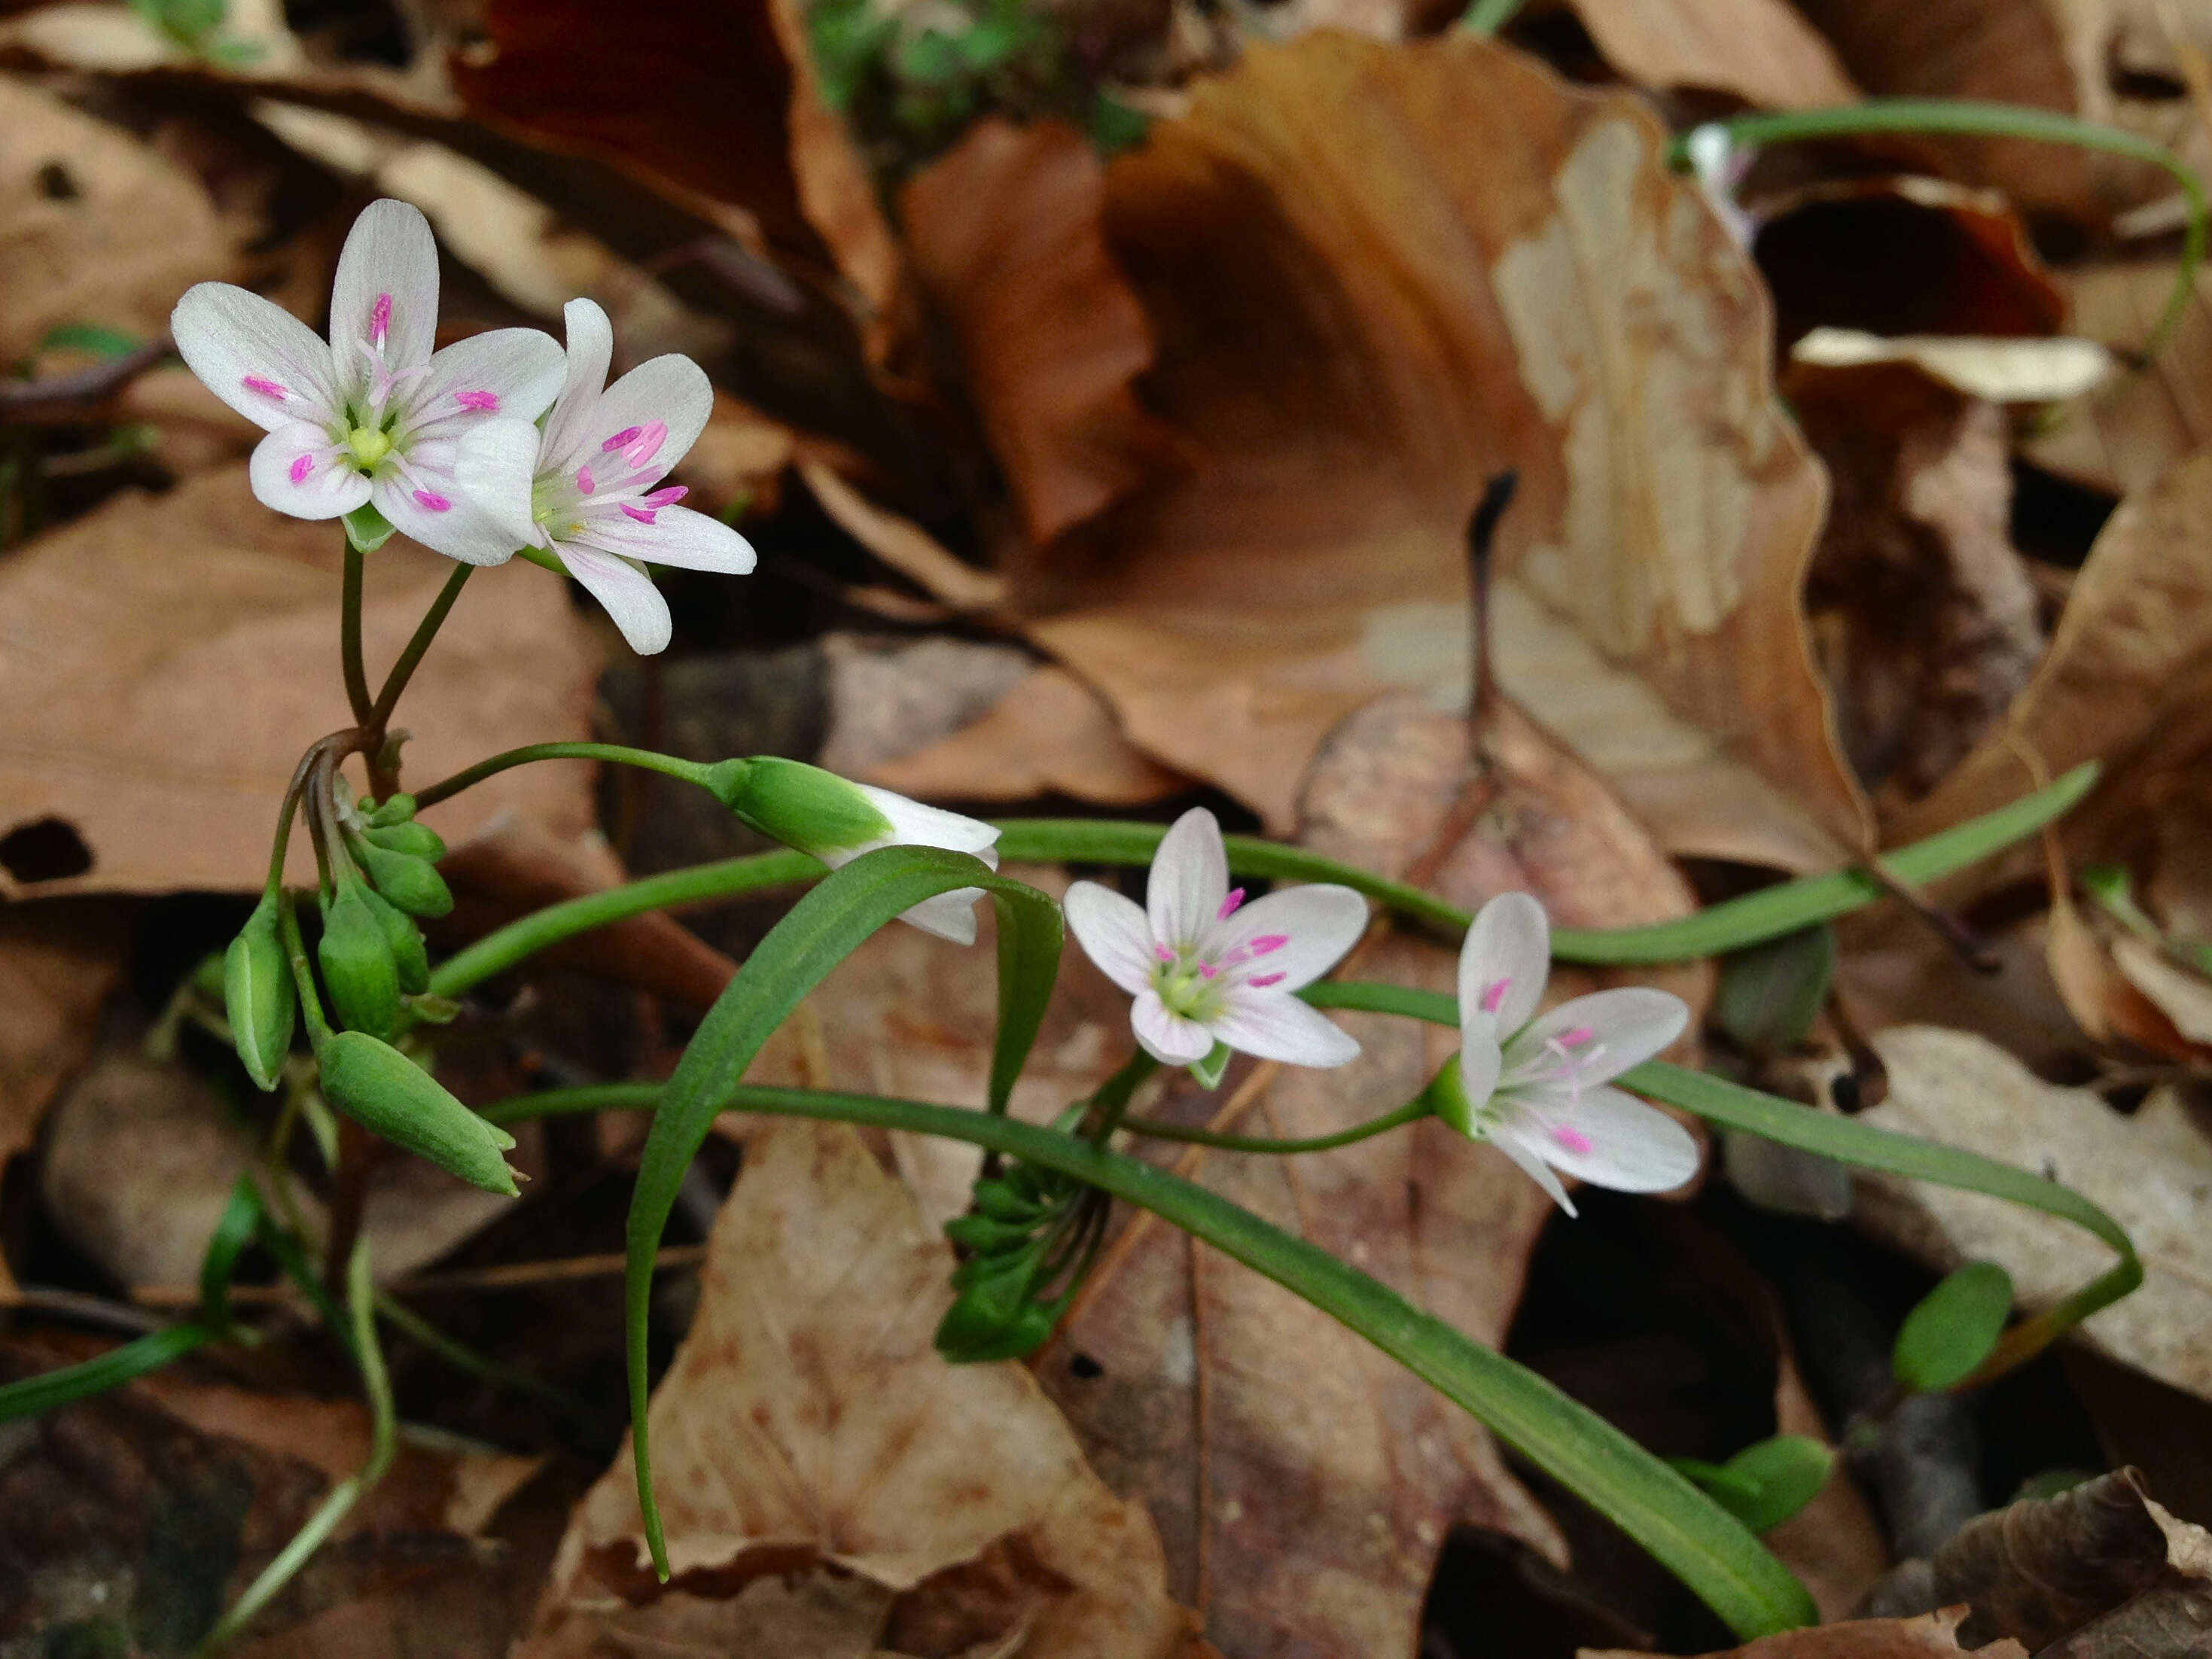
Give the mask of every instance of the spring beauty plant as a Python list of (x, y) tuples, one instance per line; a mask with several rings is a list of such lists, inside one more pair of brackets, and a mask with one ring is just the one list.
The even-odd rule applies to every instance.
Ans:
[[(2006, 1328), (1990, 1296), (1952, 1298), (1921, 1322), (1951, 1339), (1915, 1375), (1976, 1387), (2130, 1289), (2141, 1273), (2125, 1234), (2086, 1200), (2038, 1176), (1770, 1097), (1654, 1058), (1689, 1035), (1690, 1009), (1667, 993), (1626, 985), (1545, 1006), (1554, 959), (1630, 966), (1719, 954), (1815, 925), (1883, 896), (1873, 877), (1849, 869), (1782, 884), (1664, 926), (1606, 933), (1554, 928), (1534, 896), (1498, 894), (1474, 917), (1431, 893), (1274, 842), (1229, 835), (1201, 808), (1170, 827), (1090, 820), (981, 823), (781, 757), (683, 757), (597, 742), (531, 744), (420, 785), (405, 778), (395, 712), (467, 580), (540, 580), (515, 558), (574, 579), (642, 653), (666, 647), (672, 622), (649, 566), (745, 574), (755, 556), (737, 531), (689, 507), (672, 473), (708, 420), (714, 391), (697, 364), (662, 356), (610, 380), (615, 331), (588, 298), (566, 307), (564, 337), (507, 328), (436, 346), (437, 257), (428, 222), (405, 204), (380, 200), (362, 213), (339, 259), (326, 336), (242, 289), (202, 284), (176, 306), (177, 349), (213, 392), (266, 429), (250, 467), (256, 495), (271, 511), (333, 523), (344, 542), (336, 659), (353, 723), (307, 744), (274, 816), (265, 888), (221, 963), (186, 978), (167, 1026), (193, 1020), (227, 1040), (250, 1084), (281, 1097), (264, 1176), (284, 1168), (303, 1129), (330, 1173), (329, 1222), (316, 1233), (262, 1199), (287, 1182), (244, 1178), (210, 1241), (196, 1315), (89, 1362), (0, 1387), (0, 1420), (50, 1408), (122, 1382), (205, 1344), (253, 1338), (228, 1289), (240, 1252), (256, 1244), (291, 1277), (355, 1361), (374, 1427), (371, 1455), (208, 1634), (210, 1650), (243, 1631), (385, 1471), (396, 1441), (378, 1324), (405, 1315), (374, 1288), (359, 1208), (366, 1164), (384, 1142), (493, 1194), (518, 1196), (512, 1125), (554, 1113), (640, 1109), (651, 1115), (628, 1228), (625, 1337), (636, 1476), (655, 1566), (668, 1565), (652, 1480), (647, 1327), (653, 1259), (687, 1170), (717, 1115), (735, 1109), (906, 1130), (966, 1142), (985, 1155), (969, 1210), (946, 1229), (959, 1253), (937, 1343), (947, 1363), (999, 1363), (1035, 1351), (1065, 1312), (1118, 1213), (1139, 1206), (1291, 1289), (1395, 1358), (1634, 1536), (1747, 1639), (1813, 1620), (1810, 1596), (1747, 1526), (1717, 1475), (1701, 1486), (1540, 1379), (1328, 1253), (1130, 1150), (1146, 1139), (1200, 1142), (1224, 1157), (1310, 1157), (1436, 1117), (1470, 1140), (1464, 1157), (1509, 1157), (1571, 1215), (1571, 1182), (1657, 1193), (1695, 1178), (1700, 1152), (1680, 1112), (1860, 1165), (1990, 1192), (2075, 1221), (2114, 1249), (2118, 1265), (2070, 1298)], [(665, 1084), (586, 1081), (472, 1109), (436, 1079), (441, 1031), (482, 983), (577, 935), (653, 909), (781, 887), (805, 890), (741, 965)], [(784, 849), (663, 874), (538, 909), (441, 958), (420, 927), (453, 907), (425, 811), (507, 769), (557, 757), (648, 769), (696, 786)], [(995, 975), (998, 1025), (984, 1097), (952, 1104), (746, 1083), (759, 1048), (836, 964), (895, 920), (942, 940), (944, 972)], [(1057, 982), (1065, 933), (1133, 1000), (1125, 1060), (1103, 1084), (1042, 1127), (1007, 1113)], [(1215, 1089), (1235, 1054), (1339, 1077), (1346, 1127), (1305, 1141), (1268, 1140), (1152, 1121), (1134, 1109), (1166, 1066)], [(371, 559), (394, 532), (453, 559), (454, 570), (375, 690), (362, 660), (360, 613)], [(1410, 1099), (1364, 1100), (1347, 1016), (1427, 1021), (1458, 1033), (1458, 1052)], [(1887, 859), (1896, 877), (1928, 881), (2036, 832), (2085, 792), (2087, 772)], [(1334, 976), (1371, 929), (1396, 925), (1463, 939), (1457, 996)], [(1062, 902), (1000, 870), (1000, 857), (1086, 866)], [(315, 879), (288, 883), (288, 850), (305, 833)], [(995, 918), (994, 953), (973, 950), (986, 901)], [(1105, 875), (1147, 868), (1141, 902)]]

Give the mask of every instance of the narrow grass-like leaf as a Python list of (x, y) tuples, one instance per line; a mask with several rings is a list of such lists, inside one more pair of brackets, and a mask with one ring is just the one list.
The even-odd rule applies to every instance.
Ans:
[[(896, 845), (864, 854), (819, 882), (764, 938), (707, 1015), (665, 1088), (642, 1155), (627, 1233), (626, 1332), (634, 1449), (647, 1538), (656, 1568), (665, 1579), (668, 1568), (662, 1525), (652, 1490), (647, 1410), (649, 1395), (646, 1343), (653, 1264), (681, 1182), (723, 1104), (767, 1038), (830, 970), (882, 926), (926, 899), (963, 887), (981, 887), (999, 902), (1001, 932), (1025, 935), (1006, 948), (1026, 971), (1036, 973), (1058, 954), (1061, 925), (1058, 906), (1048, 895), (994, 872), (972, 856), (930, 848)], [(994, 1066), (994, 1085), (1014, 1048), (1025, 1056), (1049, 994), (1050, 972), (1042, 972), (1042, 994), (1018, 988), (1011, 1003), (1012, 1033), (1002, 1030)]]
[(998, 1017), (987, 1100), (988, 1110), (1003, 1115), (1033, 1048), (1054, 988), (1064, 942), (1064, 921), (1059, 906), (1048, 899), (1045, 913), (1038, 914), (1031, 902), (995, 890), (992, 895), (997, 920)]
[(214, 1338), (216, 1333), (196, 1321), (148, 1334), (95, 1358), (0, 1386), (0, 1423), (34, 1415), (107, 1391), (169, 1364)]

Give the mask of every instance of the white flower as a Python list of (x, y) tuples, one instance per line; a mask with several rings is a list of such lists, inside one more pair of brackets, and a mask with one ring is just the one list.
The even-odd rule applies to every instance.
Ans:
[(216, 396), (268, 431), (250, 462), (251, 487), (267, 507), (306, 520), (334, 519), (371, 502), (392, 525), (422, 544), (467, 563), (497, 564), (513, 554), (516, 544), (463, 499), (453, 472), (459, 441), (468, 429), (503, 416), (534, 421), (561, 386), (560, 346), (537, 329), (505, 329), (478, 334), (434, 353), (439, 280), (436, 249), (427, 219), (413, 206), (387, 198), (370, 204), (352, 227), (335, 273), (328, 343), (270, 300), (228, 283), (203, 283), (185, 292), (172, 315), (173, 337), (186, 364)]
[(677, 506), (687, 490), (659, 483), (696, 440), (711, 412), (714, 392), (705, 373), (689, 358), (672, 354), (649, 360), (607, 386), (613, 331), (603, 309), (580, 298), (564, 310), (568, 340), (566, 383), (542, 429), (526, 419), (489, 421), (468, 435), (459, 465), (464, 489), (497, 520), (510, 542), (546, 549), (603, 605), (634, 650), (647, 655), (665, 648), (672, 630), (668, 606), (638, 561), (735, 574), (750, 572), (757, 558), (747, 540), (717, 519)]
[[(806, 848), (833, 869), (883, 846), (902, 845), (929, 847), (971, 854), (995, 870), (999, 865), (998, 829), (989, 823), (926, 805), (872, 785), (848, 784), (864, 795), (890, 825), (889, 834), (848, 847)], [(986, 896), (981, 888), (957, 889), (922, 902), (902, 913), (900, 919), (930, 933), (961, 945), (973, 945), (978, 933), (974, 902)]]
[(1359, 1054), (1358, 1043), (1293, 994), (1332, 968), (1356, 943), (1368, 923), (1366, 902), (1352, 889), (1327, 884), (1286, 888), (1245, 905), (1243, 890), (1230, 890), (1224, 842), (1213, 814), (1200, 807), (1182, 815), (1163, 838), (1151, 866), (1146, 908), (1095, 882), (1075, 882), (1065, 896), (1066, 920), (1085, 951), (1109, 978), (1134, 996), (1131, 1023), (1141, 1047), (1165, 1064), (1191, 1064), (1205, 1060), (1217, 1043), (1262, 1058), (1318, 1067), (1341, 1066)]
[(1624, 988), (1583, 995), (1535, 1017), (1550, 968), (1548, 921), (1541, 903), (1526, 893), (1508, 893), (1486, 902), (1469, 930), (1459, 963), (1458, 994), (1462, 1042), (1458, 1070), (1465, 1103), (1449, 1103), (1440, 1113), (1466, 1134), (1495, 1143), (1571, 1215), (1576, 1212), (1554, 1170), (1593, 1184), (1630, 1192), (1659, 1192), (1681, 1186), (1698, 1170), (1698, 1152), (1694, 1138), (1668, 1114), (1608, 1085), (1610, 1079), (1665, 1049), (1686, 1028), (1690, 1012), (1680, 997), (1650, 988)]
[(1759, 228), (1756, 219), (1738, 204), (1735, 192), (1749, 172), (1757, 152), (1736, 147), (1732, 132), (1726, 124), (1714, 121), (1693, 129), (1684, 141), (1685, 154), (1703, 196), (1739, 245), (1747, 249), (1755, 243)]

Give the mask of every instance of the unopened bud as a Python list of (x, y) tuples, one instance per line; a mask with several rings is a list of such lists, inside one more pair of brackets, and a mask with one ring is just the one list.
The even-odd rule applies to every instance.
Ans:
[(383, 927), (358, 886), (342, 890), (325, 908), (324, 928), (317, 955), (340, 1023), (349, 1029), (377, 1036), (389, 1036), (398, 1018), (399, 991), (397, 964)]
[(227, 949), (223, 963), (223, 994), (234, 1048), (250, 1078), (263, 1091), (275, 1089), (291, 1043), (295, 1020), (296, 993), (282, 938), (275, 904), (264, 898)]
[(323, 1092), (331, 1104), (366, 1128), (478, 1188), (510, 1197), (517, 1194), (514, 1173), (501, 1154), (514, 1146), (514, 1137), (475, 1114), (398, 1049), (359, 1030), (336, 1034), (317, 1054)]
[(380, 802), (364, 805), (362, 820), (370, 827), (383, 828), (411, 821), (416, 811), (416, 797), (404, 792), (396, 792)]
[(708, 770), (706, 786), (735, 814), (752, 827), (781, 842), (830, 861), (830, 854), (842, 853), (848, 857), (891, 840), (894, 824), (860, 786), (823, 769), (775, 757), (724, 762)]
[(434, 862), (444, 857), (447, 846), (434, 830), (417, 822), (410, 820), (386, 825), (372, 825), (364, 830), (364, 838), (370, 843), (402, 854), (420, 858)]
[(393, 850), (366, 840), (353, 842), (351, 849), (376, 890), (403, 911), (416, 916), (436, 918), (450, 914), (454, 902), (449, 889), (433, 865), (424, 858)]
[(410, 995), (427, 990), (428, 981), (428, 964), (425, 942), (418, 925), (408, 915), (373, 890), (363, 888), (361, 894), (380, 925), (391, 951), (399, 990)]

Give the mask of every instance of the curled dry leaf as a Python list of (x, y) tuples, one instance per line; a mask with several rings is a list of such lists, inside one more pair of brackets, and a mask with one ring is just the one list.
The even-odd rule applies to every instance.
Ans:
[[(2001, 727), (1990, 732), (1929, 796), (1899, 815), (1896, 831), (1907, 840), (1991, 809), (2039, 781), (2021, 757), (2025, 751), (2051, 775), (2087, 759), (2121, 759), (2128, 747), (2151, 732), (2179, 685), (2212, 642), (2212, 453), (2185, 461), (2121, 504), (2098, 538), (2072, 588), (2050, 647)], [(2122, 780), (2109, 777), (2099, 793), (2108, 799)], [(2148, 804), (2138, 797), (2120, 809), (2135, 812)]]
[(2192, 298), (2174, 329), (2154, 354), (2145, 355), (2175, 289), (2178, 264), (2163, 258), (2094, 266), (2063, 274), (2073, 331), (2108, 347), (2132, 365), (2124, 378), (2068, 405), (2024, 445), (2024, 453), (2037, 464), (2096, 489), (2123, 495), (2151, 486), (2176, 464), (2212, 445), (2212, 404), (2204, 390), (2212, 381), (2212, 273), (2199, 272)]
[[(1851, 1620), (1770, 1636), (1705, 1659), (1944, 1659), (1969, 1651), (1960, 1642), (1959, 1630), (1963, 1610), (1956, 1608), (1916, 1618)], [(2002, 1642), (1977, 1649), (1978, 1659), (2027, 1659), (2027, 1651), (2015, 1643)], [(1577, 1659), (1653, 1659), (1624, 1650), (1583, 1650)]]
[[(1076, 1310), (1039, 1361), (1040, 1374), (1116, 1489), (1144, 1494), (1165, 1538), (1177, 1593), (1196, 1603), (1217, 1645), (1235, 1655), (1410, 1652), (1438, 1546), (1455, 1523), (1509, 1534), (1557, 1560), (1563, 1545), (1551, 1521), (1502, 1467), (1494, 1442), (1473, 1419), (1303, 1301), (1140, 1215), (1109, 1246)], [(1473, 765), (1466, 722), (1401, 696), (1374, 703), (1342, 726), (1324, 748), (1304, 792), (1308, 846), (1362, 867), (1419, 880), (1465, 905), (1510, 888), (1539, 892), (1563, 924), (1612, 925), (1687, 914), (1689, 891), (1608, 791), (1509, 706), (1502, 704)], [(1359, 1145), (1296, 1159), (1192, 1152), (1176, 1161), (1182, 1172), (1372, 1273), (1480, 1342), (1501, 1342), (1550, 1201), (1504, 1158), (1431, 1121)], [(1364, 1045), (1358, 1060), (1337, 1070), (1245, 1073), (1226, 1106), (1179, 1083), (1152, 1112), (1255, 1134), (1300, 1137), (1328, 1133), (1390, 1109), (1424, 1088), (1453, 1045), (1450, 1036), (1408, 1021), (1338, 1015)], [(1386, 936), (1354, 957), (1350, 972), (1437, 990), (1454, 985), (1455, 952), (1427, 939)], [(1562, 996), (1592, 988), (1592, 976), (1561, 972), (1552, 988)], [(1700, 1003), (1707, 986), (1694, 970), (1675, 985)]]
[(176, 295), (195, 281), (234, 276), (234, 251), (211, 203), (191, 173), (118, 128), (84, 114), (63, 99), (14, 78), (0, 79), (0, 363), (11, 368), (33, 354), (51, 329), (67, 324), (95, 325), (147, 340), (162, 338)]
[(1010, 1639), (1036, 1659), (1146, 1659), (1191, 1653), (1188, 1616), (1167, 1597), (1159, 1540), (1140, 1506), (1117, 1499), (1091, 1473), (1067, 1427), (1018, 1364), (946, 1366), (931, 1344), (948, 1298), (952, 1254), (849, 1127), (793, 1121), (761, 1135), (710, 1239), (698, 1316), (651, 1403), (656, 1480), (676, 1578), (664, 1591), (642, 1568), (640, 1511), (629, 1456), (620, 1456), (574, 1511), (526, 1654), (532, 1659), (678, 1642), (726, 1653), (758, 1627), (763, 1583), (798, 1584), (821, 1601), (812, 1642), (787, 1632), (778, 1659), (815, 1659), (883, 1648), (924, 1652), (1004, 1651)]
[(1143, 313), (1107, 251), (1101, 230), (1106, 169), (1086, 137), (1062, 123), (1046, 121), (1019, 127), (994, 117), (977, 123), (957, 148), (913, 177), (901, 195), (902, 217), (918, 276), (945, 312), (959, 343), (966, 386), (1010, 483), (1029, 539), (1041, 544), (1098, 512), (1158, 468), (1166, 434), (1139, 405), (1131, 382), (1153, 362), (1153, 337)]
[(1606, 59), (1628, 80), (1655, 89), (1697, 88), (1729, 93), (1755, 106), (1796, 108), (1851, 103), (1859, 96), (1831, 46), (1784, 0), (1572, 0), (1573, 8)]
[[(1861, 1120), (1966, 1149), (2009, 1165), (2045, 1173), (2089, 1196), (2129, 1231), (2146, 1269), (2143, 1287), (2082, 1325), (2078, 1339), (2179, 1389), (2212, 1398), (2212, 1237), (2202, 1224), (2206, 1192), (2212, 1191), (2212, 1144), (2179, 1093), (2160, 1088), (2131, 1116), (2122, 1116), (2091, 1091), (2046, 1085), (1995, 1044), (1967, 1032), (1908, 1025), (1873, 1038), (1888, 1073), (1888, 1100)], [(1967, 1260), (1996, 1261), (2011, 1274), (2021, 1307), (2033, 1310), (2050, 1304), (2109, 1267), (2111, 1252), (2069, 1224), (1975, 1193), (1862, 1176), (1860, 1219), (1882, 1238), (1944, 1272)]]
[[(1188, 473), (1145, 487), (1049, 546), (1013, 555), (1014, 602), (1032, 635), (1109, 697), (1133, 739), (1171, 767), (1220, 784), (1287, 828), (1302, 764), (1338, 720), (1382, 690), (1408, 684), (1453, 700), (1464, 690), (1465, 522), (1486, 478), (1517, 465), (1523, 492), (1504, 528), (1504, 566), (1538, 604), (1784, 803), (1783, 838), (1858, 840), (1863, 808), (1833, 744), (1796, 602), (1821, 507), (1821, 478), (1768, 386), (1770, 315), (1754, 272), (1692, 185), (1667, 171), (1661, 129), (1628, 97), (1573, 91), (1507, 48), (1459, 36), (1398, 48), (1321, 33), (1251, 52), (1108, 171), (1107, 235), (1160, 344), (1142, 395), (1192, 458)], [(1659, 824), (1668, 845), (1754, 839), (1765, 825), (1713, 826), (1712, 807), (1749, 793), (1716, 788), (1691, 822)], [(1578, 744), (1583, 732), (1532, 694), (1532, 711)]]
[[(0, 833), (45, 818), (64, 825), (77, 850), (66, 862), (42, 868), (37, 890), (251, 890), (262, 885), (276, 809), (300, 755), (317, 737), (350, 723), (332, 652), (338, 633), (340, 534), (334, 526), (279, 517), (252, 500), (243, 466), (204, 472), (164, 496), (128, 495), (13, 554), (0, 574)], [(425, 782), (519, 743), (585, 737), (599, 652), (560, 584), (519, 563), (477, 576), (410, 687), (400, 719), (422, 732), (404, 751), (410, 780)], [(551, 765), (514, 769), (432, 811), (428, 820), (453, 841), (507, 808), (571, 836), (591, 822), (586, 768)], [(453, 567), (396, 538), (371, 560), (362, 626), (372, 678), (397, 656)], [(290, 877), (310, 879), (315, 866), (305, 836), (294, 839)]]

